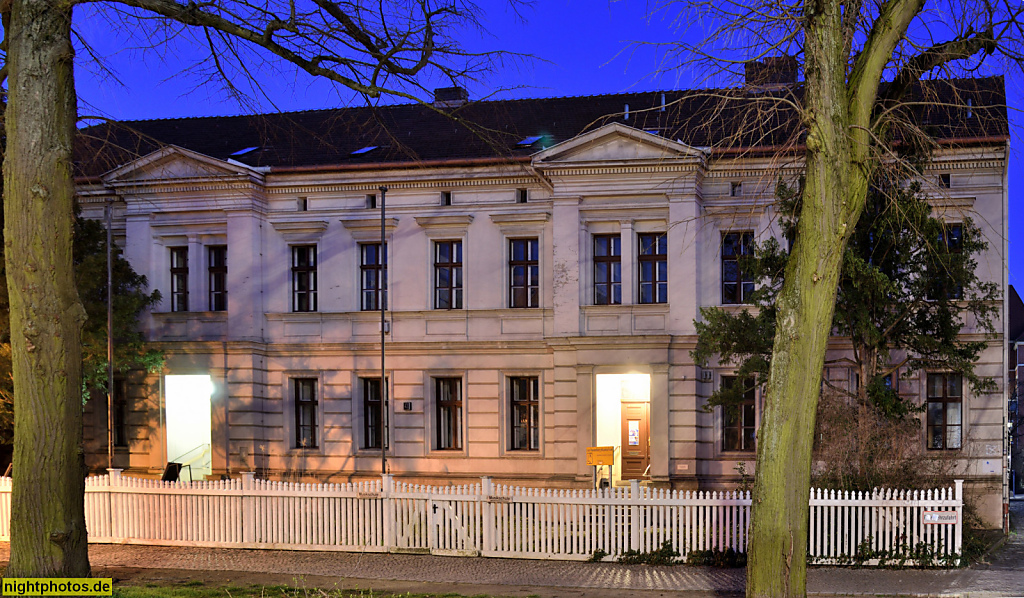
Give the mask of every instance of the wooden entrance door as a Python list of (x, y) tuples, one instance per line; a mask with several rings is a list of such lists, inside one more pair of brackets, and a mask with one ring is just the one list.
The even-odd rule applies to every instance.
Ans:
[(621, 440), (621, 480), (640, 479), (646, 472), (649, 465), (649, 454), (650, 450), (649, 441), (648, 403), (635, 403), (623, 402), (621, 416), (622, 433)]

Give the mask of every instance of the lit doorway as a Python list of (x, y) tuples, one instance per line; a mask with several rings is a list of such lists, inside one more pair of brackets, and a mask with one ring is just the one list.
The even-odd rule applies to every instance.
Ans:
[(634, 479), (642, 479), (647, 474), (650, 463), (649, 413), (650, 399), (650, 374), (597, 374), (595, 382), (596, 392), (596, 446), (616, 446), (613, 483), (619, 483)]
[(165, 379), (165, 413), (167, 448), (167, 461), (182, 464), (181, 479), (188, 480), (191, 473), (191, 479), (202, 480), (208, 475), (212, 474), (211, 427), (211, 400), (213, 385), (210, 375), (167, 375)]

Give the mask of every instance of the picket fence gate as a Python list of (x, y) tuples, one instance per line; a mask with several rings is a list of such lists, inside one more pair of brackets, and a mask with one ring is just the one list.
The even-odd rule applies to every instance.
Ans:
[[(384, 474), (380, 480), (335, 484), (311, 484), (260, 480), (245, 472), (239, 480), (171, 482), (123, 476), (114, 468), (107, 474), (85, 479), (86, 521), (90, 542), (182, 546), (423, 553), (448, 555), (583, 560), (600, 551), (612, 558), (630, 551), (653, 552), (667, 542), (684, 557), (694, 551), (723, 550), (745, 551), (750, 520), (750, 492), (693, 492), (642, 487), (634, 480), (629, 487), (593, 489), (540, 489), (497, 484), (485, 476), (480, 483), (442, 487), (406, 483)], [(951, 560), (960, 553), (962, 537), (962, 480), (952, 488), (912, 492), (841, 493), (813, 488), (810, 501), (809, 554), (814, 563), (849, 564), (866, 548), (906, 558), (926, 545), (933, 555)], [(0, 541), (9, 539), (11, 479), (0, 477)], [(878, 559), (860, 559), (856, 561), (872, 565)]]

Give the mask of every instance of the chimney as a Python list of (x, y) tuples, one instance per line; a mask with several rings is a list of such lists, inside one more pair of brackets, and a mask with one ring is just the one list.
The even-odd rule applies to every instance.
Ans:
[(456, 87), (435, 88), (434, 93), (434, 100), (433, 105), (438, 108), (453, 108), (461, 106), (468, 103), (468, 93), (464, 88)]
[(762, 62), (750, 61), (745, 63), (745, 84), (749, 87), (756, 87), (762, 90), (777, 89), (797, 83), (798, 67), (796, 58), (792, 56), (765, 57)]

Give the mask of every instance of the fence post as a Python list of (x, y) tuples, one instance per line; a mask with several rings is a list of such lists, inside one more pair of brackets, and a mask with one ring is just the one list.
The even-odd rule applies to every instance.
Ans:
[(486, 554), (495, 550), (495, 545), (494, 541), (495, 533), (495, 527), (494, 506), (490, 499), (493, 492), (492, 479), (488, 476), (481, 477), (481, 493), (479, 498), (483, 503), (483, 509), (482, 552)]
[(248, 543), (256, 543), (256, 537), (255, 488), (255, 472), (242, 472), (242, 520), (243, 542)]
[(114, 529), (115, 521), (119, 522), (125, 519), (119, 515), (115, 517), (114, 513), (115, 503), (113, 496), (112, 488), (120, 486), (122, 469), (118, 468), (108, 468), (108, 483), (104, 493), (106, 497), (105, 503), (107, 514), (107, 518), (106, 525), (111, 538), (118, 537), (123, 537), (123, 534), (116, 534)]
[(630, 530), (630, 549), (634, 551), (641, 551), (641, 533), (642, 529), (640, 499), (640, 492), (639, 481), (633, 478), (630, 482), (630, 501), (631, 505)]
[(392, 474), (382, 474), (382, 481), (381, 494), (383, 501), (383, 510), (382, 514), (383, 522), (383, 548), (385, 552), (390, 552), (396, 545), (396, 522), (394, 500), (392, 496), (394, 488), (393, 478)]
[[(963, 520), (963, 479), (954, 480), (955, 488), (955, 499), (957, 504), (956, 508), (957, 517), (955, 526), (954, 543), (955, 541), (954, 552), (961, 555), (962, 550)], [(963, 557), (961, 556), (959, 564), (963, 564)]]

